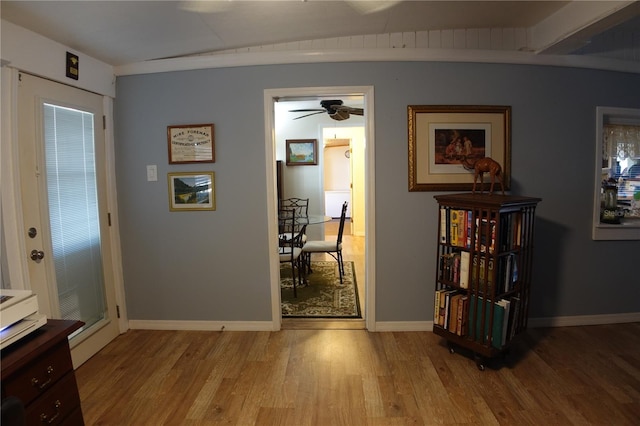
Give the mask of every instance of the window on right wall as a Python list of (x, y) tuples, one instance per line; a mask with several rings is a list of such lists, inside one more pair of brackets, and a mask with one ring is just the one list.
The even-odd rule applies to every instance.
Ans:
[(640, 109), (605, 107), (596, 107), (596, 158), (594, 188), (594, 203), (592, 239), (597, 240), (640, 240)]

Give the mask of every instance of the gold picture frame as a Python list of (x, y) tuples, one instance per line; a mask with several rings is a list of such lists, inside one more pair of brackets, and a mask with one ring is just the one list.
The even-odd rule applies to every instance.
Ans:
[(175, 173), (168, 173), (168, 186), (170, 211), (197, 211), (201, 210), (206, 211), (216, 210), (215, 191), (215, 172), (179, 172)]
[[(505, 191), (510, 188), (511, 174), (511, 106), (488, 106), (408, 105), (408, 127), (409, 191), (468, 191), (473, 189), (474, 174), (472, 169), (473, 162), (482, 157), (490, 157), (501, 164)], [(483, 187), (488, 188), (487, 176)]]
[(182, 125), (167, 126), (168, 150), (169, 164), (196, 163), (215, 163), (215, 157), (214, 124), (204, 124)]

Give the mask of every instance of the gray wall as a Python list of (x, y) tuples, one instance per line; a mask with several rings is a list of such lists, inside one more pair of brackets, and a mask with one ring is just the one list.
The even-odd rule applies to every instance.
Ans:
[[(268, 276), (263, 90), (272, 88), (365, 85), (375, 86), (377, 321), (427, 321), (432, 319), (437, 221), (437, 207), (432, 192), (410, 193), (407, 189), (407, 104), (512, 105), (512, 194), (542, 197), (536, 225), (534, 281), (530, 311), (532, 317), (608, 314), (640, 311), (638, 267), (640, 241), (612, 242), (591, 240), (592, 189), (595, 148), (595, 109), (596, 105), (640, 108), (640, 75), (570, 68), (510, 65), (447, 63), (392, 63), (384, 62), (241, 67), (118, 77), (115, 113), (117, 179), (126, 295), (129, 319), (156, 320), (269, 321), (271, 312)], [(166, 125), (215, 122), (216, 164), (167, 165)], [(169, 213), (166, 172), (215, 170), (217, 211)], [(146, 182), (146, 164), (158, 164), (159, 182)]]

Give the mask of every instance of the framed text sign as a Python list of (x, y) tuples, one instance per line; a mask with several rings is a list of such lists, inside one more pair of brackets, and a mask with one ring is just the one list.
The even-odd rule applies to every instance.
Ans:
[(169, 164), (186, 163), (211, 163), (215, 162), (214, 124), (196, 124), (194, 125), (186, 125), (168, 126), (167, 130), (168, 138)]

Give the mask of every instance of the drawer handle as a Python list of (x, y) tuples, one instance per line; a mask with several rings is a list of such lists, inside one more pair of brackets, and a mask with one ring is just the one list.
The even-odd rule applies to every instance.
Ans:
[(45, 414), (41, 412), (40, 419), (42, 423), (50, 424), (52, 423), (59, 417), (60, 413), (60, 408), (62, 405), (60, 401), (56, 399), (54, 406), (56, 410), (56, 412), (53, 416), (49, 417)]
[(34, 387), (38, 387), (41, 390), (51, 383), (52, 379), (51, 375), (54, 371), (53, 367), (52, 366), (48, 366), (46, 370), (46, 374), (48, 375), (48, 379), (42, 383), (36, 378), (35, 377), (31, 379), (31, 382)]

